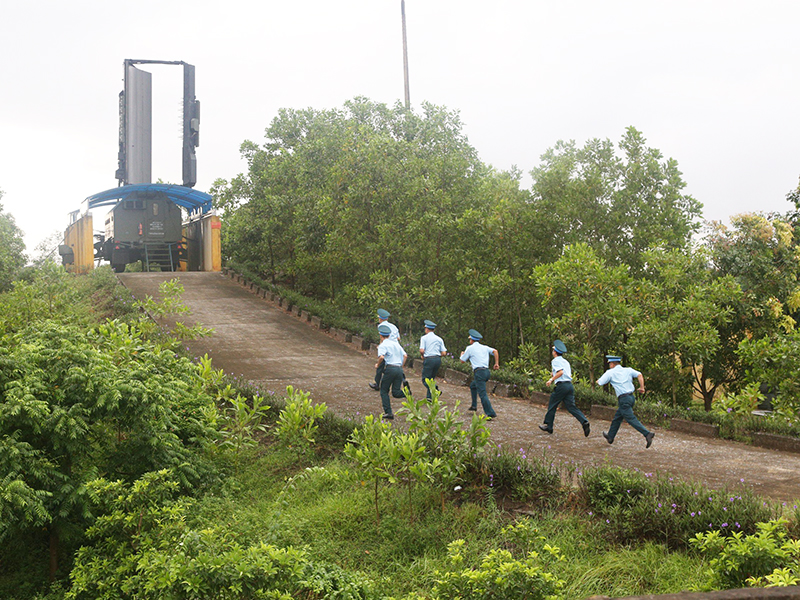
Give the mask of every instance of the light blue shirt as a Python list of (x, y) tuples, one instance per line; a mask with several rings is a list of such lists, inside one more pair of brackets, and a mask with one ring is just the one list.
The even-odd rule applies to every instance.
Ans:
[(633, 384), (632, 380), (639, 377), (641, 373), (631, 368), (618, 365), (615, 367), (607, 370), (600, 378), (597, 382), (598, 385), (604, 385), (610, 382), (618, 397), (624, 394), (633, 393), (635, 388)]
[(433, 332), (430, 332), (421, 337), (420, 344), (420, 350), (423, 351), (423, 357), (441, 356), (441, 353), (447, 351), (443, 340)]
[(386, 320), (379, 322), (379, 325), (385, 325), (389, 327), (391, 331), (390, 332), (389, 339), (394, 341), (398, 341), (400, 336), (397, 326), (393, 324)]
[(397, 341), (390, 339), (384, 339), (378, 347), (378, 356), (381, 357), (382, 355), (387, 366), (402, 366), (406, 355), (406, 353), (402, 347)]
[(474, 342), (469, 346), (467, 347), (460, 357), (461, 362), (470, 362), (473, 369), (474, 370), (478, 368), (488, 368), (490, 356), (494, 353), (495, 349), (481, 344), (478, 342)]
[(553, 381), (556, 383), (572, 380), (571, 373), (571, 367), (569, 362), (561, 356), (557, 356), (551, 360), (551, 373), (553, 376), (559, 371), (563, 371), (562, 375)]

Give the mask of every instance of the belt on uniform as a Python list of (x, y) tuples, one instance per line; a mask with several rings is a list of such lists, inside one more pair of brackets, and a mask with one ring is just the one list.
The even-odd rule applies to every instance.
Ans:
[(487, 367), (477, 367), (479, 368), (475, 368), (474, 371), (485, 370), (489, 370), (489, 368)]

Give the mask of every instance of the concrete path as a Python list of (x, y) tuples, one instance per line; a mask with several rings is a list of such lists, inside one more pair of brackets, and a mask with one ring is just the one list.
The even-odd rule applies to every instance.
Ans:
[[(195, 355), (210, 354), (215, 367), (255, 383), (264, 389), (283, 395), (288, 384), (310, 392), (315, 402), (323, 402), (338, 415), (360, 420), (365, 414), (382, 414), (379, 394), (366, 386), (374, 377), (375, 357), (336, 340), (270, 302), (258, 297), (220, 273), (129, 273), (118, 276), (136, 297), (157, 296), (159, 282), (178, 277), (185, 290), (182, 301), (193, 311), (180, 319), (187, 324), (199, 323), (214, 329), (213, 336), (186, 344)], [(647, 472), (668, 472), (681, 477), (698, 479), (713, 487), (723, 485), (752, 487), (757, 493), (790, 503), (800, 497), (800, 454), (764, 449), (726, 440), (702, 438), (658, 428), (652, 448), (646, 450), (644, 438), (624, 423), (613, 445), (609, 446), (600, 433), (609, 427), (609, 422), (589, 417), (592, 429), (589, 437), (585, 438), (579, 423), (563, 410), (556, 415), (554, 434), (548, 435), (537, 428), (543, 420), (545, 407), (522, 399), (492, 396), (492, 400), (499, 418), (489, 423), (493, 441), (515, 451), (524, 450), (528, 456), (546, 456), (555, 462), (572, 461), (580, 466), (610, 463)], [(460, 400), (460, 409), (468, 419), (469, 388), (440, 382), (443, 398), (451, 407)], [(440, 331), (453, 354), (463, 350), (467, 343), (456, 332)], [(418, 369), (406, 372), (415, 395), (425, 394)], [(400, 408), (400, 400), (392, 399), (395, 411)]]

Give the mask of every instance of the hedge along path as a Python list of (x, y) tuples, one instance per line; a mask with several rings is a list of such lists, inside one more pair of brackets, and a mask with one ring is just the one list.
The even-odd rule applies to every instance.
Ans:
[[(214, 329), (213, 336), (186, 343), (194, 357), (208, 353), (215, 367), (283, 396), (288, 385), (310, 392), (314, 403), (324, 402), (336, 415), (360, 421), (366, 414), (381, 415), (380, 395), (366, 385), (374, 379), (375, 354), (359, 350), (339, 332), (331, 333), (318, 328), (319, 323), (301, 310), (292, 310), (264, 297), (255, 286), (246, 285), (220, 273), (189, 272), (185, 273), (129, 273), (117, 275), (137, 299), (147, 294), (158, 298), (158, 285), (176, 277), (184, 287), (183, 301), (192, 311), (179, 319), (188, 325), (198, 323)], [(543, 451), (554, 462), (575, 462), (579, 473), (582, 467), (610, 463), (627, 468), (637, 468), (647, 473), (666, 472), (683, 478), (699, 480), (711, 487), (744, 485), (765, 496), (788, 503), (800, 497), (800, 454), (761, 448), (727, 440), (706, 438), (672, 430), (652, 428), (657, 433), (651, 449), (645, 449), (645, 439), (625, 423), (610, 447), (600, 433), (609, 427), (609, 421), (590, 417), (591, 435), (586, 439), (579, 424), (566, 412), (558, 411), (552, 436), (538, 430), (547, 407), (523, 399), (491, 396), (499, 418), (489, 423), (493, 442), (513, 451), (524, 450), (528, 456), (541, 456)], [(452, 408), (457, 400), (466, 420), (472, 414), (465, 411), (471, 402), (469, 388), (439, 380), (443, 401)], [(466, 346), (465, 334), (443, 330), (439, 333), (454, 354)], [(425, 393), (419, 369), (405, 370), (415, 397)], [(394, 410), (400, 409), (400, 400), (392, 399)]]

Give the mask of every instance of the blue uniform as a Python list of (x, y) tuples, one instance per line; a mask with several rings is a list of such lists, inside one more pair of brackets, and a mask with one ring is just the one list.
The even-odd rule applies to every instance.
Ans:
[(597, 382), (598, 385), (604, 385), (610, 383), (614, 389), (618, 397), (624, 394), (632, 394), (635, 388), (633, 383), (633, 379), (638, 378), (641, 373), (631, 368), (618, 365), (615, 367), (607, 370), (600, 378)]
[(554, 378), (559, 371), (563, 372), (558, 378), (554, 380), (555, 386), (550, 396), (548, 407), (544, 420), (545, 430), (552, 434), (555, 416), (559, 404), (563, 403), (568, 412), (578, 420), (584, 427), (584, 433), (588, 436), (588, 421), (585, 416), (575, 404), (574, 387), (572, 381), (571, 365), (562, 355), (556, 355), (551, 362), (551, 374)]
[[(379, 326), (387, 326), (390, 330), (389, 339), (398, 342), (400, 337), (398, 327), (387, 320), (382, 320), (379, 324)], [(375, 386), (380, 387), (386, 364), (382, 363), (376, 368), (375, 381)]]
[(420, 350), (422, 351), (425, 358), (437, 356), (441, 356), (442, 352), (446, 352), (447, 350), (443, 341), (438, 335), (431, 331), (420, 338)]
[(420, 350), (423, 356), (422, 381), (427, 390), (426, 398), (431, 398), (431, 392), (426, 381), (428, 379), (435, 379), (441, 366), (441, 359), (442, 353), (447, 351), (443, 340), (433, 332), (431, 331), (420, 338)]
[(556, 383), (567, 381), (572, 381), (571, 364), (562, 356), (557, 356), (551, 360), (551, 373), (553, 376), (560, 371), (563, 371), (562, 375), (553, 382)]
[(635, 429), (647, 438), (650, 433), (641, 423), (632, 411), (635, 403), (633, 379), (639, 377), (641, 373), (629, 367), (623, 367), (619, 364), (607, 370), (597, 381), (597, 385), (611, 384), (618, 398), (618, 409), (613, 418), (606, 438), (610, 443), (614, 439), (623, 420), (627, 422)]
[(489, 358), (495, 351), (495, 349), (473, 341), (460, 356), (460, 359), (463, 363), (469, 361), (473, 369), (473, 380), (470, 385), (472, 400), (470, 410), (477, 410), (477, 397), (480, 396), (483, 409), (487, 417), (495, 418), (496, 414), (488, 397), (486, 389), (486, 384), (490, 378), (489, 362)]
[(384, 358), (380, 366), (385, 366), (380, 386), (380, 391), (384, 415), (392, 416), (393, 412), (389, 396), (389, 391), (391, 387), (391, 395), (396, 398), (404, 398), (405, 395), (402, 389), (402, 385), (404, 378), (404, 373), (402, 367), (406, 354), (399, 342), (389, 339), (384, 339), (378, 347), (378, 356)]

